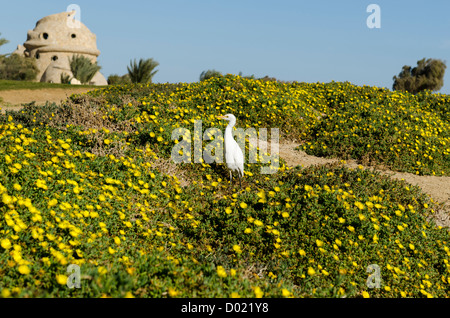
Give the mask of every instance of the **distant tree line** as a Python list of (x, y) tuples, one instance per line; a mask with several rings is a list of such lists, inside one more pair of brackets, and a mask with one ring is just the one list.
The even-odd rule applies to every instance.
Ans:
[[(445, 61), (430, 58), (428, 59), (423, 58), (417, 62), (417, 66), (413, 67), (406, 65), (403, 66), (401, 71), (398, 75), (393, 77), (393, 90), (405, 91), (415, 94), (424, 90), (437, 91), (441, 89), (444, 83), (444, 78), (446, 67)], [(0, 56), (0, 79), (20, 80), (31, 81), (35, 79), (39, 71), (36, 65), (35, 59), (27, 58), (17, 54), (5, 54)], [(153, 77), (158, 71), (154, 69), (160, 64), (152, 58), (144, 59), (141, 58), (137, 63), (136, 59), (130, 61), (130, 65), (127, 68), (127, 74), (121, 75), (113, 74), (108, 77), (108, 84), (145, 83), (151, 83)], [(69, 61), (70, 67), (74, 78), (78, 79), (82, 83), (88, 83), (92, 78), (101, 68), (96, 62), (92, 63), (88, 58), (81, 55), (74, 55)], [(199, 80), (202, 81), (215, 77), (223, 76), (222, 73), (214, 69), (209, 69), (201, 73)], [(61, 83), (70, 83), (72, 79), (69, 75), (63, 73), (61, 76)], [(270, 80), (277, 81), (277, 79), (265, 75), (261, 80)], [(0, 47), (9, 41), (0, 37)], [(250, 78), (255, 78), (254, 75), (243, 77)], [(242, 71), (238, 74), (242, 77)]]
[(151, 83), (153, 76), (158, 72), (154, 69), (160, 64), (152, 58), (144, 59), (141, 58), (138, 63), (135, 58), (134, 60), (130, 61), (130, 65), (127, 68), (128, 73), (124, 75), (111, 74), (108, 78), (108, 84), (113, 85), (117, 84), (138, 83)]
[[(29, 59), (24, 57), (17, 54), (5, 54), (0, 56), (0, 79), (11, 80), (24, 80), (31, 81), (35, 79), (39, 71), (36, 64), (34, 59)], [(3, 38), (0, 38), (0, 47), (5, 44), (9, 42), (9, 41)]]
[(446, 65), (444, 61), (437, 59), (427, 59), (423, 58), (417, 62), (417, 66), (413, 68), (407, 65), (403, 66), (402, 70), (398, 75), (393, 77), (394, 82), (393, 85), (393, 90), (406, 91), (415, 94), (421, 91), (426, 90), (437, 91), (441, 89), (444, 83), (443, 79), (445, 73)]

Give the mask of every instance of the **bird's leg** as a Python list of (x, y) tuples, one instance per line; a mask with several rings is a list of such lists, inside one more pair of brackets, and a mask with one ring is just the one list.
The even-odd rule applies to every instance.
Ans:
[(232, 178), (232, 173), (230, 169), (230, 184), (231, 186)]
[(240, 189), (242, 189), (241, 182), (241, 178), (240, 173), (238, 173), (239, 179)]

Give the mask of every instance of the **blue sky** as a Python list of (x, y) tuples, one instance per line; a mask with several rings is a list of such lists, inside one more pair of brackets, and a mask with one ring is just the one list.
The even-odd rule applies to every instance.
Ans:
[[(424, 58), (438, 58), (446, 61), (448, 66), (441, 93), (450, 94), (450, 1), (445, 0), (417, 1), (356, 1), (347, 0), (339, 1), (193, 0), (136, 1), (94, 1), (90, 0), (54, 1), (47, 0), (33, 1), (18, 0), (2, 3), (0, 14), (0, 33), (11, 42), (1, 47), (1, 54), (11, 52), (26, 40), (27, 31), (34, 28), (37, 20), (48, 15), (65, 11), (70, 4), (77, 4), (81, 10), (81, 20), (97, 37), (97, 46), (100, 51), (99, 62), (106, 77), (112, 74), (124, 75), (131, 59), (153, 58), (160, 63), (153, 82), (190, 82), (197, 81), (201, 72), (208, 69), (215, 69), (223, 73), (263, 76), (268, 75), (283, 80), (294, 80), (305, 82), (349, 81), (357, 85), (372, 85), (392, 89), (392, 77), (400, 72), (403, 65), (415, 66), (418, 60)], [(381, 28), (367, 28), (366, 21), (369, 15), (365, 8), (372, 3), (379, 5), (381, 12)]]

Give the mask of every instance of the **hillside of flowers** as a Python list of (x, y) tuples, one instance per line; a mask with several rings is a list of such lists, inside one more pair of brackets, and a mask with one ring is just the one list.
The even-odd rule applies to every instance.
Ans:
[[(448, 297), (450, 290), (450, 238), (448, 229), (435, 226), (432, 217), (439, 205), (416, 187), (362, 167), (369, 165), (382, 165), (392, 170), (424, 175), (450, 176), (450, 96), (426, 92), (415, 95), (348, 83), (282, 83), (229, 75), (195, 83), (120, 85), (71, 96), (62, 106), (28, 104), (19, 112), (8, 111), (0, 116), (0, 297)], [(194, 149), (185, 153), (193, 161), (175, 164), (171, 158), (173, 148), (182, 140), (194, 141), (195, 121), (202, 121), (202, 132), (215, 126), (223, 131), (227, 123), (215, 117), (232, 112), (237, 118), (237, 126), (244, 128), (279, 128), (282, 140), (300, 140), (301, 149), (312, 155), (356, 160), (362, 165), (352, 170), (337, 164), (320, 166), (288, 168), (280, 158), (279, 168), (271, 174), (261, 174), (264, 162), (249, 163), (247, 142), (245, 172), (241, 189), (236, 179), (230, 184), (226, 165), (219, 163), (193, 162)], [(81, 285), (70, 288), (71, 264), (79, 265)], [(376, 287), (369, 285), (370, 265), (379, 267), (380, 278)], [(175, 128), (185, 128), (192, 133), (172, 139)], [(203, 140), (203, 147), (211, 141)]]

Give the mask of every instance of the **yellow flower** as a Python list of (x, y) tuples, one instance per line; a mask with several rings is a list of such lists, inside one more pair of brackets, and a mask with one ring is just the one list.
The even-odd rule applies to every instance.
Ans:
[(175, 290), (175, 289), (171, 287), (168, 289), (168, 293), (170, 297), (176, 297), (178, 295), (178, 291)]
[(65, 285), (67, 282), (67, 276), (63, 275), (56, 275), (56, 279), (59, 284), (61, 285)]
[(248, 205), (244, 202), (241, 202), (240, 205), (240, 207), (244, 209), (247, 208)]
[(341, 218), (338, 218), (339, 223), (345, 223), (345, 219), (340, 217)]
[(299, 253), (301, 256), (305, 256), (306, 254), (306, 253), (302, 248), (301, 250), (300, 248)]
[(12, 197), (5, 193), (3, 193), (2, 196), (2, 202), (6, 205), (8, 205), (12, 203), (13, 201)]
[(360, 203), (362, 202), (357, 201), (356, 203), (355, 201), (355, 206), (356, 206), (361, 210), (363, 210), (365, 208), (364, 204)]
[(240, 295), (236, 292), (232, 292), (231, 294), (231, 298), (240, 298)]
[(53, 199), (48, 202), (48, 207), (52, 207), (56, 205), (58, 202), (56, 199)]
[(121, 241), (119, 237), (115, 236), (117, 237), (114, 237), (114, 242), (118, 245), (120, 245)]
[(285, 297), (290, 297), (292, 294), (290, 291), (284, 288), (282, 290), (282, 295)]
[(304, 188), (307, 192), (311, 191), (313, 188), (311, 186), (307, 185), (305, 185)]
[(254, 223), (254, 224), (258, 226), (262, 226), (263, 224), (264, 223), (259, 220), (255, 220)]
[(135, 298), (133, 294), (129, 291), (125, 294), (125, 298)]
[(248, 234), (252, 232), (252, 229), (250, 228), (246, 228), (244, 231), (245, 234)]
[(223, 277), (223, 278), (227, 277), (227, 275), (225, 269), (221, 266), (217, 266), (217, 273), (219, 277)]
[(307, 272), (308, 274), (308, 275), (312, 276), (316, 273), (314, 269), (311, 267), (309, 267)]
[(375, 233), (373, 237), (373, 241), (376, 243), (377, 243), (379, 238), (378, 237), (376, 233)]
[(283, 218), (285, 218), (289, 217), (289, 213), (287, 212), (283, 212), (282, 215)]
[(239, 245), (234, 245), (233, 248), (234, 251), (239, 254), (243, 252), (242, 251)]
[(11, 243), (9, 239), (5, 239), (1, 240), (1, 246), (5, 249), (10, 249), (11, 247)]
[(319, 247), (323, 246), (323, 241), (316, 239), (316, 245)]
[(370, 296), (368, 292), (367, 291), (363, 291), (362, 294), (363, 297), (366, 298), (370, 298)]
[(10, 291), (6, 288), (2, 289), (1, 295), (3, 298), (7, 298), (11, 295)]
[(264, 293), (261, 289), (261, 288), (257, 286), (257, 287), (252, 288), (254, 289), (254, 291), (256, 298), (262, 298), (264, 294)]
[(19, 265), (18, 271), (22, 274), (26, 275), (30, 273), (30, 270), (28, 266), (26, 265), (21, 265), (20, 267)]
[(109, 247), (108, 250), (108, 251), (110, 254), (114, 254), (116, 252), (113, 248)]
[(229, 207), (228, 206), (225, 210), (226, 214), (231, 214), (232, 213), (232, 209)]
[(106, 274), (107, 273), (107, 269), (105, 267), (101, 266), (99, 266), (98, 269), (97, 268), (99, 274), (102, 275)]
[(19, 184), (15, 183), (13, 186), (14, 189), (18, 191), (22, 190), (22, 188)]
[(349, 231), (354, 232), (354, 230), (355, 230), (353, 226), (348, 226)]
[(397, 227), (399, 231), (403, 231), (404, 229), (404, 227), (400, 225), (397, 226)]

